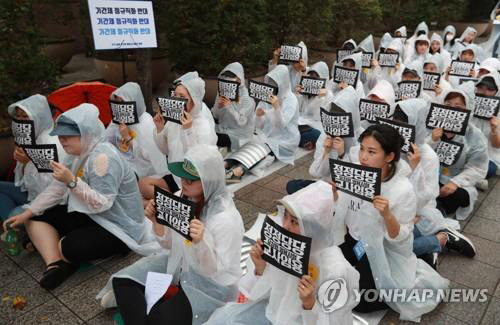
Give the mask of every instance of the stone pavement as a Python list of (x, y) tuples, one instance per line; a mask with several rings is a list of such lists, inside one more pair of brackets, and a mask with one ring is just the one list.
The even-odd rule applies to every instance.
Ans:
[[(132, 253), (125, 257), (116, 257), (95, 263), (80, 270), (56, 290), (49, 292), (41, 288), (37, 281), (45, 268), (41, 257), (35, 253), (24, 252), (19, 256), (11, 257), (6, 254), (3, 244), (0, 256), (0, 324), (90, 324), (113, 324), (114, 309), (104, 310), (94, 298), (97, 293), (104, 285), (111, 274), (136, 261), (139, 257)], [(487, 325), (500, 324), (500, 183), (497, 177), (490, 181), (490, 191), (481, 193), (472, 217), (462, 223), (462, 229), (474, 243), (478, 252), (475, 258), (469, 259), (450, 252), (442, 255), (438, 269), (441, 274), (451, 280), (453, 288), (484, 288), (488, 290), (488, 301), (483, 303), (443, 303), (435, 310), (423, 317), (422, 324), (483, 324)], [(235, 192), (235, 203), (243, 217), (246, 230), (250, 227), (259, 212), (269, 211), (274, 205), (274, 201), (284, 195), (286, 182), (291, 179), (302, 178), (309, 178), (308, 169), (312, 159), (312, 153), (297, 161), (296, 166), (287, 166), (268, 176)], [(396, 313), (389, 311), (381, 324), (411, 324), (407, 322), (400, 322)], [(12, 298), (19, 295), (26, 299), (26, 307), (19, 311), (12, 308)]]

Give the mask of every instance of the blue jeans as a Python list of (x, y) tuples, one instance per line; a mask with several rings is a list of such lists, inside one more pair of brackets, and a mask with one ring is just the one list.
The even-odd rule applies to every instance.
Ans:
[(494, 162), (490, 160), (489, 163), (488, 170), (487, 174), (486, 179), (488, 179), (495, 175), (496, 175), (497, 167), (497, 166)]
[(414, 238), (413, 247), (413, 251), (417, 257), (419, 256), (435, 252), (440, 253), (441, 251), (441, 247), (438, 238), (434, 235), (430, 235), (426, 236), (422, 235), (418, 229), (416, 225), (413, 230)]
[(308, 130), (302, 133), (301, 132), (300, 138), (299, 147), (304, 147), (305, 144), (309, 142), (313, 144), (314, 145), (319, 137), (321, 133), (318, 129), (312, 128)]
[(2, 221), (8, 218), (10, 216), (22, 212), (21, 210), (16, 208), (21, 206), (27, 202), (27, 192), (23, 192), (11, 182), (0, 181), (0, 218)]

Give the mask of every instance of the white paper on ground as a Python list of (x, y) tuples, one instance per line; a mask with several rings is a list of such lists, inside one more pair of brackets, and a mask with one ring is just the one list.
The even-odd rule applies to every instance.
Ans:
[(147, 309), (146, 313), (149, 314), (150, 310), (154, 305), (166, 292), (171, 283), (173, 278), (171, 274), (160, 273), (154, 272), (148, 272), (146, 280), (145, 291), (145, 297), (147, 305)]

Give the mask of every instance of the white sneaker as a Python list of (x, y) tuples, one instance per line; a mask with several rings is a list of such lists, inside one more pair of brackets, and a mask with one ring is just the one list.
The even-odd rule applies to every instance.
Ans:
[(101, 301), (100, 303), (102, 307), (106, 309), (108, 308), (112, 308), (117, 306), (117, 304), (113, 290), (111, 289), (102, 296)]
[(478, 182), (475, 184), (476, 188), (477, 188), (482, 191), (487, 191), (489, 187), (489, 184), (487, 179), (482, 179), (482, 180)]

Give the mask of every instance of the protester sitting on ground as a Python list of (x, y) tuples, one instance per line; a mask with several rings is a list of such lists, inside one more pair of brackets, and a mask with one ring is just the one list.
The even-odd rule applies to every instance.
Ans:
[(372, 65), (373, 72), (378, 80), (386, 80), (391, 84), (394, 89), (397, 87), (397, 83), (401, 80), (401, 75), (404, 70), (404, 64), (402, 64), (402, 57), (403, 45), (400, 39), (393, 39), (386, 49), (384, 53), (393, 54), (399, 54), (399, 57), (395, 67), (380, 67), (378, 59), (377, 60), (373, 60)]
[(433, 90), (425, 90), (423, 87), (422, 90), (429, 98), (431, 102), (438, 102), (436, 103), (442, 102), (442, 97), (443, 92), (448, 90), (452, 88), (448, 81), (446, 81), (442, 75), (444, 67), (443, 58), (442, 54), (436, 53), (428, 58), (424, 63), (423, 69), (424, 73), (436, 73), (440, 74), (439, 83), (435, 85)]
[[(156, 127), (153, 133), (154, 140), (161, 152), (167, 156), (168, 163), (183, 161), (184, 156), (188, 149), (197, 144), (208, 144), (215, 145), (217, 140), (212, 117), (207, 118), (205, 113), (203, 113), (204, 107), (203, 99), (205, 92), (205, 82), (200, 78), (196, 72), (190, 72), (179, 78), (179, 83), (176, 83), (175, 96), (187, 99), (186, 108), (181, 119), (181, 124), (170, 121), (166, 122), (160, 111), (156, 113), (153, 119)], [(172, 174), (167, 174), (160, 179), (149, 177), (144, 178), (140, 181), (143, 197), (147, 200), (153, 198), (154, 185), (165, 188), (174, 193), (179, 189), (180, 183), (180, 179), (176, 179)]]
[[(395, 93), (394, 89), (391, 84), (391, 83), (385, 80), (379, 80), (375, 86), (367, 95), (365, 99), (381, 103), (389, 104), (390, 108), (387, 117), (391, 116), (393, 112), (394, 108), (395, 98)], [(365, 119), (361, 121), (361, 127), (364, 129), (376, 122)]]
[[(331, 324), (353, 324), (352, 308), (356, 305), (354, 290), (358, 289), (359, 273), (347, 262), (339, 248), (334, 245), (334, 237), (331, 231), (334, 225), (332, 192), (331, 185), (321, 180), (291, 195), (286, 196), (279, 200), (278, 215), (271, 218), (290, 232), (312, 238), (309, 265), (309, 273), (299, 278), (283, 271), (263, 260), (264, 244), (259, 238), (250, 253), (251, 259), (247, 259), (248, 271), (240, 282), (240, 290), (249, 301), (242, 303), (229, 303), (214, 312), (205, 325), (242, 324), (254, 325), (277, 324), (299, 325), (306, 324), (326, 325)], [(343, 279), (348, 297), (346, 303), (330, 313), (325, 313), (318, 297), (320, 285), (327, 280)]]
[[(230, 301), (235, 301), (238, 295), (237, 284), (241, 276), (240, 260), (242, 239), (244, 230), (242, 219), (230, 195), (226, 190), (222, 157), (215, 146), (207, 145), (195, 145), (187, 151), (184, 161), (170, 164), (170, 170), (182, 181), (182, 192), (175, 194), (195, 203), (195, 218), (189, 223), (189, 233), (192, 240), (187, 240), (177, 232), (156, 222), (156, 207), (152, 199), (146, 209), (146, 215), (153, 223), (153, 231), (160, 244), (168, 251), (143, 258), (113, 275), (104, 289), (97, 296), (103, 299), (102, 304), (108, 307), (116, 305), (126, 324), (200, 324), (206, 321), (215, 309)], [(174, 277), (167, 297), (160, 298), (147, 314), (145, 295), (146, 279), (148, 272), (170, 273)]]
[(438, 34), (437, 33), (433, 33), (430, 40), (431, 44), (430, 46), (429, 53), (432, 55), (438, 54), (441, 55), (443, 62), (443, 68), (449, 66), (451, 62), (451, 54), (445, 49), (444, 49), (442, 37)]
[(416, 60), (421, 62), (422, 63), (430, 56), (429, 52), (430, 46), (430, 42), (427, 36), (427, 35), (424, 34), (419, 36), (415, 39), (414, 46), (414, 51), (413, 55), (409, 57), (405, 60), (405, 64), (407, 65), (411, 63)]
[(255, 117), (254, 113), (255, 107), (255, 101), (249, 96), (248, 91), (245, 85), (245, 78), (243, 66), (237, 61), (226, 66), (219, 75), (220, 79), (236, 82), (238, 83), (238, 99), (235, 101), (222, 96), (218, 93), (216, 97), (214, 105), (211, 111), (215, 119), (217, 120), (216, 129), (218, 139), (217, 146), (227, 148), (231, 150), (236, 150), (246, 143), (252, 138), (255, 126)]
[[(296, 45), (302, 48), (301, 57), (300, 61), (296, 63), (288, 64), (287, 66), (289, 75), (290, 85), (290, 89), (294, 90), (296, 86), (299, 85), (301, 78), (305, 73), (307, 69), (308, 65), (308, 52), (305, 43), (302, 41)], [(268, 72), (272, 71), (278, 64), (283, 64), (279, 62), (280, 52), (280, 48), (276, 48), (273, 53), (273, 58), (269, 61), (268, 66)]]
[[(38, 172), (38, 170), (20, 144), (15, 145), (13, 157), (16, 162), (16, 166), (14, 170), (14, 182), (0, 181), (0, 200), (2, 203), (0, 206), (0, 220), (4, 220), (11, 216), (21, 213), (24, 209), (23, 205), (29, 203), (51, 183), (53, 179), (51, 173), (44, 173)], [(59, 142), (58, 138), (49, 134), (52, 130), (53, 126), (53, 121), (50, 109), (46, 98), (41, 95), (37, 94), (12, 104), (8, 108), (8, 113), (11, 118), (23, 121), (33, 121), (34, 135), (33, 144), (55, 144), (57, 148), (57, 152), (59, 161), (64, 161), (66, 154)]]
[(424, 21), (421, 21), (417, 26), (412, 36), (405, 41), (404, 47), (401, 54), (403, 56), (402, 58), (402, 62), (404, 62), (409, 58), (413, 56), (415, 52), (415, 44), (416, 40), (419, 36), (424, 35), (428, 37), (429, 33), (429, 29), (427, 25)]
[(471, 69), (469, 76), (462, 76), (449, 75), (452, 66), (447, 67), (444, 74), (445, 80), (449, 82), (454, 89), (460, 85), (460, 79), (475, 78), (477, 74), (476, 70), (478, 66), (477, 62), (476, 49), (469, 45), (461, 50), (458, 54), (458, 58), (460, 61), (471, 62), (475, 63), (474, 69)]
[[(147, 234), (152, 224), (145, 220), (139, 190), (134, 172), (116, 148), (105, 140), (105, 128), (98, 118), (99, 110), (93, 104), (83, 104), (65, 112), (57, 119), (55, 127), (50, 135), (57, 135), (68, 156), (63, 162), (52, 162), (54, 181), (32, 201), (24, 212), (8, 219), (4, 223), (4, 229), (8, 226), (15, 227), (24, 223), (31, 241), (41, 255), (47, 267), (40, 281), (42, 288), (54, 289), (76, 271), (80, 263), (109, 257), (116, 254), (123, 254), (132, 249), (141, 254), (152, 254), (158, 247)], [(65, 202), (67, 196), (67, 204), (58, 205)]]
[(450, 25), (446, 26), (443, 32), (443, 36), (444, 42), (443, 48), (449, 52), (452, 58), (454, 57), (453, 53), (451, 51), (455, 44), (455, 40), (456, 30), (454, 26), (453, 25)]
[[(365, 95), (364, 91), (364, 87), (360, 77), (362, 70), (362, 52), (358, 52), (350, 55), (344, 58), (340, 62), (340, 66), (347, 68), (358, 70), (358, 76), (356, 84), (354, 87), (360, 98), (364, 97)], [(334, 96), (341, 90), (347, 87), (349, 85), (343, 81), (339, 83), (333, 81), (334, 76), (334, 72), (335, 66), (333, 66), (331, 71), (332, 75), (332, 79), (329, 82), (329, 88)]]

